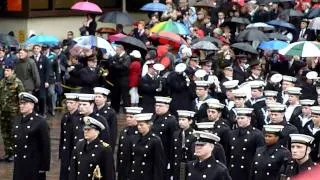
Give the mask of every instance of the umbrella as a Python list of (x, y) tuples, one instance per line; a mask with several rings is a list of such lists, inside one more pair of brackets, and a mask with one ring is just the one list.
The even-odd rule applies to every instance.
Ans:
[(101, 33), (107, 33), (112, 34), (116, 33), (116, 30), (114, 28), (108, 27), (102, 27), (98, 29), (97, 28), (96, 32)]
[(239, 34), (237, 38), (238, 43), (239, 42), (246, 41), (265, 41), (269, 39), (263, 32), (256, 29), (247, 29), (239, 33)]
[(285, 35), (278, 33), (266, 33), (266, 35), (269, 39), (274, 40), (289, 41), (290, 39)]
[(51, 46), (56, 45), (59, 43), (59, 39), (55, 36), (47, 35), (38, 35), (34, 36), (30, 38), (26, 41), (26, 44), (43, 44)]
[(270, 41), (265, 41), (261, 43), (259, 43), (261, 44), (257, 47), (264, 50), (277, 50), (282, 49), (288, 46), (289, 44), (287, 42), (276, 40), (272, 40)]
[(160, 44), (168, 44), (174, 47), (175, 48), (179, 49), (182, 44), (187, 44), (185, 40), (180, 36), (174, 33), (170, 32), (162, 31), (164, 32), (155, 33), (151, 35), (151, 38), (156, 39), (158, 40)]
[(74, 4), (71, 8), (73, 10), (77, 10), (86, 12), (97, 13), (101, 13), (103, 12), (101, 8), (97, 5), (93, 3), (85, 1), (86, 2), (78, 2)]
[(273, 28), (275, 27), (262, 22), (256, 22), (258, 23), (254, 23), (247, 25), (246, 29), (255, 28), (262, 28), (267, 31), (275, 29)]
[(212, 3), (210, 4), (206, 1), (208, 0), (204, 0), (200, 1), (196, 3), (193, 5), (194, 7), (203, 8), (214, 8), (215, 7)]
[(114, 42), (124, 37), (126, 37), (126, 35), (121, 33), (117, 33), (119, 34), (109, 35), (108, 37), (108, 41), (113, 42)]
[(242, 17), (232, 17), (230, 21), (231, 22), (237, 23), (240, 24), (250, 24), (250, 23), (249, 19)]
[(284, 15), (292, 17), (302, 17), (305, 15), (301, 12), (296, 10), (291, 9), (287, 9), (283, 11), (279, 14), (282, 15)]
[(298, 41), (300, 42), (295, 42), (288, 45), (286, 48), (279, 50), (279, 53), (283, 55), (290, 56), (310, 57), (319, 57), (320, 55), (320, 44), (315, 42), (307, 41)]
[(205, 36), (205, 37), (201, 39), (197, 39), (193, 40), (191, 44), (194, 44), (200, 41), (208, 41), (214, 43), (217, 47), (221, 47), (222, 46), (222, 42), (218, 39), (210, 36)]
[(109, 42), (104, 39), (100, 37), (90, 36), (82, 36), (74, 39), (75, 43), (76, 42), (78, 43), (74, 46), (79, 46), (87, 49), (91, 49), (92, 47), (96, 47), (104, 49), (112, 56), (116, 54), (115, 50), (113, 48)]
[(126, 26), (127, 25), (131, 25), (133, 24), (133, 20), (131, 16), (127, 13), (118, 11), (113, 11), (105, 13), (101, 16), (100, 17), (98, 21), (105, 23), (121, 24)]
[(311, 19), (312, 18), (319, 17), (320, 15), (320, 8), (312, 8), (309, 12), (307, 16), (307, 18)]
[(308, 29), (319, 30), (320, 30), (320, 17), (318, 17), (314, 18), (310, 23), (309, 22)]
[(268, 22), (267, 23), (267, 24), (277, 27), (282, 27), (288, 29), (294, 30), (296, 29), (294, 25), (283, 20), (272, 20)]
[(258, 54), (257, 50), (250, 45), (251, 44), (240, 42), (242, 43), (235, 43), (231, 45), (231, 47), (242, 51), (247, 52), (254, 54)]
[(162, 31), (166, 31), (171, 32), (182, 35), (186, 35), (190, 34), (190, 32), (188, 28), (183, 24), (178, 22), (172, 21), (163, 21), (165, 22), (161, 22), (153, 26), (154, 27), (150, 29), (150, 32), (153, 32), (157, 33)]
[(148, 3), (143, 6), (140, 10), (145, 11), (159, 12), (163, 12), (167, 10), (167, 6), (165, 4), (153, 2), (154, 3)]
[(191, 46), (192, 49), (200, 50), (215, 51), (219, 50), (219, 49), (216, 45), (209, 41), (202, 41), (204, 40), (200, 41), (196, 43)]
[(15, 47), (19, 47), (19, 43), (14, 37), (7, 34), (0, 33), (0, 44), (2, 44), (6, 46)]
[(126, 47), (131, 49), (135, 49), (138, 48), (140, 50), (147, 51), (147, 48), (145, 44), (140, 40), (136, 38), (129, 36), (127, 36), (122, 38), (117, 41), (115, 41), (115, 43), (120, 44), (121, 44)]

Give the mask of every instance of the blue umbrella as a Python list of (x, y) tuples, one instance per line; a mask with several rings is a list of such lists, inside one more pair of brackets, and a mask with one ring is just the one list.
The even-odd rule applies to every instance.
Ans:
[(288, 46), (289, 44), (286, 42), (277, 40), (273, 40), (271, 41), (265, 41), (261, 43), (259, 43), (261, 44), (257, 47), (264, 50), (277, 50), (282, 49)]
[(74, 39), (73, 40), (78, 43), (75, 45), (78, 46), (85, 48), (90, 49), (94, 47), (96, 47), (104, 49), (112, 56), (116, 54), (115, 50), (113, 48), (110, 43), (106, 40), (100, 37), (92, 36), (81, 36)]
[(53, 46), (54, 45), (58, 45), (59, 41), (59, 40), (56, 36), (46, 35), (37, 35), (35, 36), (34, 36), (30, 38), (26, 41), (26, 44), (37, 44)]
[(267, 24), (272, 25), (278, 27), (282, 27), (288, 29), (294, 30), (296, 29), (294, 25), (283, 20), (272, 20), (268, 22), (267, 23)]
[(314, 17), (319, 17), (320, 15), (320, 8), (312, 8), (309, 12), (307, 16), (309, 19), (316, 18)]
[(145, 4), (140, 10), (145, 11), (162, 12), (163, 12), (167, 10), (167, 6), (165, 4), (159, 3), (149, 3)]

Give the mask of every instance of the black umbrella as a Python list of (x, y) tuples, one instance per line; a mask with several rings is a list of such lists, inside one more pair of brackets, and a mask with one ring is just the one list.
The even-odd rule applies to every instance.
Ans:
[(128, 49), (135, 50), (133, 49), (138, 49), (143, 51), (147, 51), (147, 48), (145, 44), (140, 40), (136, 38), (129, 36), (125, 36), (127, 37), (124, 37), (116, 41), (115, 42), (115, 43), (120, 44), (127, 48)]
[(250, 22), (249, 19), (242, 17), (232, 17), (230, 21), (231, 22), (238, 23), (239, 24), (243, 24), (247, 25), (251, 23)]
[(281, 15), (285, 15), (291, 17), (302, 17), (305, 15), (301, 12), (296, 10), (291, 9), (287, 9), (283, 11), (279, 14)]
[(191, 44), (194, 44), (200, 41), (208, 41), (214, 43), (217, 47), (221, 47), (222, 46), (222, 42), (218, 39), (210, 36), (205, 36), (205, 37), (201, 39), (197, 39), (193, 40)]
[(265, 41), (270, 39), (263, 33), (263, 32), (256, 29), (247, 29), (239, 33), (238, 38), (237, 36), (237, 40), (238, 42), (249, 41)]
[(266, 35), (269, 39), (274, 40), (289, 41), (290, 39), (285, 35), (278, 33), (266, 33)]
[(14, 37), (7, 34), (0, 33), (0, 44), (2, 44), (6, 46), (15, 47), (19, 47), (19, 43)]
[(243, 43), (235, 43), (231, 45), (231, 47), (242, 51), (254, 54), (258, 54), (257, 50), (250, 45), (251, 44), (245, 43), (241, 42)]
[(131, 25), (133, 24), (133, 20), (131, 16), (127, 13), (116, 11), (113, 11), (105, 13), (101, 16), (100, 17), (98, 21), (105, 23), (110, 23), (126, 25)]

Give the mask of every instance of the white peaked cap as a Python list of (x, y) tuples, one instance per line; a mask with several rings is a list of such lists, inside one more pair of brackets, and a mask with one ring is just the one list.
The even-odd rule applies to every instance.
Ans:
[(137, 121), (150, 121), (152, 117), (153, 113), (140, 113), (142, 114), (138, 114), (134, 115), (134, 117), (136, 120)]
[(304, 144), (311, 145), (314, 140), (314, 137), (308, 135), (302, 134), (291, 134), (289, 135), (291, 139), (291, 143), (300, 143)]
[(97, 94), (102, 94), (108, 96), (110, 94), (110, 90), (107, 89), (102, 87), (95, 87), (94, 89), (94, 93)]
[(160, 96), (155, 96), (155, 99), (156, 103), (161, 103), (170, 104), (170, 103), (172, 99), (173, 98)]
[(237, 87), (239, 83), (239, 81), (237, 80), (230, 80), (225, 82), (224, 81), (223, 86), (227, 89), (232, 89)]
[(220, 137), (212, 133), (205, 132), (201, 131), (194, 131), (193, 134), (197, 139), (197, 142), (202, 142), (215, 144), (213, 143), (218, 142), (220, 141)]
[(281, 132), (284, 127), (285, 126), (279, 125), (264, 125), (263, 127), (265, 132), (274, 133)]
[(128, 114), (137, 114), (142, 113), (140, 112), (144, 109), (141, 107), (125, 107), (125, 112)]
[(193, 118), (195, 113), (194, 111), (181, 110), (177, 110), (178, 116), (181, 117)]
[(79, 101), (93, 101), (95, 99), (95, 95), (93, 94), (78, 94)]

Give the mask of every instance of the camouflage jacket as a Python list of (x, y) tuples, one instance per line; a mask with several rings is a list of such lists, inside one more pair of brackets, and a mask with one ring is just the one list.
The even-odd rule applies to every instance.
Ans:
[(24, 92), (24, 87), (20, 79), (17, 78), (16, 75), (11, 76), (13, 77), (7, 78), (3, 78), (0, 82), (0, 111), (3, 112), (3, 111), (10, 112), (18, 112), (19, 104), (19, 99), (18, 97), (19, 93)]

